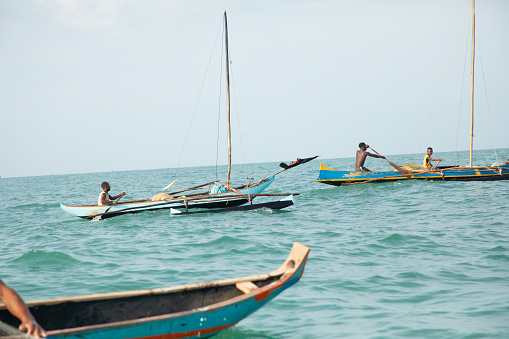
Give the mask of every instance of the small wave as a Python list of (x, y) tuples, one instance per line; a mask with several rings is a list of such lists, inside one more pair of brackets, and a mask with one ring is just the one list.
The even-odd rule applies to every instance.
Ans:
[(499, 245), (495, 247), (489, 250), (489, 251), (498, 252), (503, 252), (508, 251), (506, 250), (508, 249), (503, 246)]
[(505, 262), (509, 262), (509, 256), (504, 254), (492, 254), (484, 257), (486, 259), (500, 261)]
[(406, 296), (399, 291), (395, 290), (394, 297), (385, 297), (380, 299), (379, 302), (390, 304), (406, 303), (411, 304), (416, 304), (429, 301), (435, 300), (440, 298), (449, 293), (445, 290), (441, 290), (431, 291), (427, 292), (418, 294), (413, 293)]
[(61, 269), (75, 265), (80, 262), (80, 261), (67, 254), (59, 252), (53, 251), (45, 251), (37, 250), (33, 249), (18, 258), (13, 260), (13, 262), (22, 265), (26, 265), (30, 267), (35, 267), (39, 269), (46, 269), (49, 267)]
[(467, 281), (476, 280), (464, 273), (455, 272), (450, 270), (445, 270), (443, 269), (437, 272), (437, 276), (443, 279), (445, 279), (456, 282), (459, 281)]
[(428, 248), (434, 248), (436, 244), (428, 238), (420, 236), (412, 235), (404, 235), (397, 233), (393, 234), (378, 241), (387, 246), (396, 247), (400, 247), (403, 245), (409, 245), (416, 246), (414, 245), (422, 246)]
[(421, 237), (403, 235), (398, 233), (395, 233), (391, 235), (380, 240), (381, 243), (388, 245), (401, 245), (401, 244), (410, 242), (412, 240), (420, 240), (423, 238)]
[(19, 204), (13, 207), (13, 209), (19, 210), (28, 209), (51, 209), (59, 206), (53, 202), (51, 203), (35, 203)]
[[(217, 248), (222, 246), (234, 244), (238, 246), (242, 244), (250, 244), (251, 242), (249, 241), (230, 236), (222, 236), (203, 242), (195, 242), (187, 245), (187, 246), (192, 247), (207, 247), (212, 246)], [(214, 235), (216, 234), (211, 234)]]
[(398, 233), (395, 233), (381, 240), (380, 242), (390, 244), (396, 244), (401, 242), (405, 242), (406, 238), (406, 237)]

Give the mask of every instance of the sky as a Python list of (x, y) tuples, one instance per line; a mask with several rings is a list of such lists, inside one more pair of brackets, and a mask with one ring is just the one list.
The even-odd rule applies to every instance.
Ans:
[[(232, 143), (233, 163), (285, 162), (320, 154), (322, 159), (353, 157), (362, 140), (384, 155), (423, 153), (431, 145), (438, 156), (440, 151), (469, 150), (471, 0), (352, 0), (240, 1), (98, 0), (76, 1), (0, 0), (0, 177), (11, 177), (202, 166), (227, 164), (224, 71), (221, 34), (223, 12), (227, 10), (232, 82)], [(478, 149), (509, 148), (507, 86), (509, 75), (509, 0), (479, 0), (476, 4), (476, 79), (474, 148)]]

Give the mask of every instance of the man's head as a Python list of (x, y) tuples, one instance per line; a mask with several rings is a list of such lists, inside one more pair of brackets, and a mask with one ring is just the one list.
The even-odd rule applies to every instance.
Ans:
[(109, 191), (110, 189), (110, 184), (107, 182), (102, 182), (101, 185), (102, 189), (106, 191)]
[(367, 146), (364, 142), (360, 142), (362, 143), (359, 143), (359, 149), (364, 150), (368, 149), (367, 148)]
[(428, 155), (432, 155), (433, 153), (433, 149), (430, 147), (427, 148), (427, 153)]

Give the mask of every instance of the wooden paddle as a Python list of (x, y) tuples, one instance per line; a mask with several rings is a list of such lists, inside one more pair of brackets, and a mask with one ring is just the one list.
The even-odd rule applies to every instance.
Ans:
[(117, 202), (118, 204), (118, 201), (125, 195), (123, 195), (121, 196), (114, 201), (112, 205), (108, 208), (107, 209), (107, 210), (100, 215), (99, 214), (98, 220), (101, 220), (102, 219), (102, 215), (106, 214)]
[[(406, 178), (410, 178), (411, 174), (406, 170), (405, 170), (399, 166), (390, 161), (384, 157), (385, 160), (399, 172), (406, 176), (408, 177)], [(370, 147), (367, 148), (369, 148), (378, 155), (381, 156), (377, 151)]]
[(436, 165), (431, 167), (432, 170), (436, 170), (438, 166), (442, 160), (441, 158)]

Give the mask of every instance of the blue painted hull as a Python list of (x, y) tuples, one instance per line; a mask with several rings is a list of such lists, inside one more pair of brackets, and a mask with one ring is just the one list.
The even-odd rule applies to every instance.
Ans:
[[(31, 302), (26, 303), (38, 321), (48, 331), (48, 338), (116, 339), (127, 338), (163, 339), (176, 338), (206, 338), (234, 325), (269, 302), (283, 291), (297, 282), (303, 274), (309, 251), (309, 247), (294, 242), (290, 255), (279, 269), (267, 274), (158, 289), (113, 293)], [(5, 307), (0, 306), (0, 320), (16, 326)], [(175, 308), (180, 306), (182, 310), (165, 314), (163, 310)], [(146, 316), (136, 317), (133, 312)], [(195, 307), (181, 306), (186, 303)], [(148, 316), (156, 312), (160, 314), (155, 316)], [(55, 330), (54, 326), (63, 326)]]
[(372, 183), (388, 182), (402, 180), (430, 180), (453, 181), (484, 181), (509, 180), (509, 166), (493, 167), (453, 167), (429, 171), (420, 171), (418, 170), (410, 172), (406, 175), (396, 171), (361, 172), (351, 171), (343, 171), (331, 169), (326, 167), (320, 163), (320, 169), (319, 176), (316, 181), (322, 183), (336, 186), (356, 184), (374, 182)]
[[(219, 208), (240, 206), (248, 202), (248, 199), (235, 192), (226, 192), (224, 193), (208, 194), (204, 195), (202, 199), (189, 197), (185, 198), (179, 198), (168, 201), (153, 201), (149, 199), (123, 202), (112, 206), (82, 205), (80, 206), (66, 206), (61, 201), (60, 206), (64, 211), (78, 217), (90, 219), (99, 216), (106, 218), (129, 213), (137, 213), (145, 211), (150, 211), (175, 208), (191, 209), (196, 208)], [(244, 195), (252, 195), (259, 194), (263, 191), (274, 181), (275, 177), (271, 176), (252, 187), (237, 190)]]

